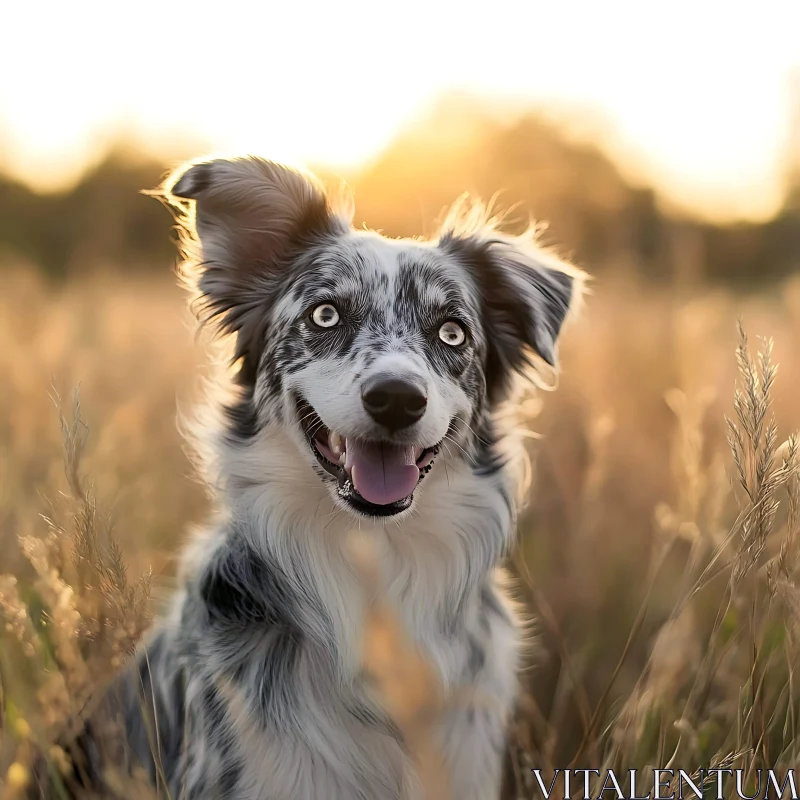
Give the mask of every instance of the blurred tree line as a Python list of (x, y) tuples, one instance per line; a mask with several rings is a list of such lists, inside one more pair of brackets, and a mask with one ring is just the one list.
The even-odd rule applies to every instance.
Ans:
[[(483, 112), (476, 103), (444, 102), (427, 122), (401, 134), (381, 156), (356, 174), (344, 176), (356, 196), (356, 221), (393, 235), (431, 234), (443, 210), (465, 191), (494, 200), (497, 210), (511, 209), (508, 227), (524, 228), (531, 217), (549, 223), (542, 239), (596, 274), (615, 269), (632, 269), (654, 280), (723, 282), (750, 289), (800, 268), (800, 162), (787, 164), (786, 202), (774, 218), (764, 223), (713, 224), (665, 210), (654, 188), (633, 186), (600, 148), (575, 139), (556, 125), (533, 113), (504, 123)], [(39, 195), (24, 185), (0, 176), (0, 265), (26, 260), (57, 279), (95, 268), (165, 271), (175, 258), (168, 212), (155, 200), (139, 192), (157, 186), (169, 167), (119, 146), (69, 190), (57, 194)]]

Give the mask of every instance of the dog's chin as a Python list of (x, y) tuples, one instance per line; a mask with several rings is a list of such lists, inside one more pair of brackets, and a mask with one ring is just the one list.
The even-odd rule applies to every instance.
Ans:
[[(361, 517), (376, 518), (394, 517), (407, 511), (413, 506), (415, 490), (419, 483), (433, 467), (433, 463), (439, 452), (441, 441), (427, 447), (399, 446), (391, 442), (378, 440), (353, 442), (351, 448), (374, 453), (380, 448), (385, 448), (388, 454), (397, 459), (404, 456), (405, 462), (396, 466), (403, 476), (403, 485), (411, 490), (401, 497), (381, 496), (382, 502), (363, 496), (371, 494), (362, 484), (357, 471), (358, 464), (353, 465), (348, 455), (348, 440), (326, 427), (313, 407), (304, 399), (298, 395), (296, 399), (296, 413), (307, 444), (323, 473), (323, 479), (335, 480), (335, 497), (344, 507)], [(375, 482), (366, 480), (367, 487)]]

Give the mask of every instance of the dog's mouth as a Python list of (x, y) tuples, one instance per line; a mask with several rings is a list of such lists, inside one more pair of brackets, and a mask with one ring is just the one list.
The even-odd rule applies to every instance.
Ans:
[(322, 468), (337, 479), (339, 497), (358, 511), (371, 516), (392, 516), (408, 509), (413, 501), (413, 493), (417, 485), (430, 470), (442, 442), (429, 447), (402, 445), (384, 441), (370, 441), (346, 437), (326, 427), (312, 406), (301, 398), (297, 399), (298, 418), (311, 450)]

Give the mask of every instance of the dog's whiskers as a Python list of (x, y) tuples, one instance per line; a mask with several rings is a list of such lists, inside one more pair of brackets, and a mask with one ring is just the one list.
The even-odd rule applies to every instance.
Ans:
[(473, 456), (456, 440), (446, 436), (442, 443), (447, 448), (449, 456), (453, 454), (449, 447), (450, 444), (453, 444), (458, 447), (471, 464), (474, 460)]
[[(469, 422), (462, 418), (460, 420), (463, 425), (467, 428), (480, 443), (488, 447), (492, 447), (492, 442), (484, 438), (471, 426)], [(448, 432), (447, 436), (450, 436), (450, 433)]]

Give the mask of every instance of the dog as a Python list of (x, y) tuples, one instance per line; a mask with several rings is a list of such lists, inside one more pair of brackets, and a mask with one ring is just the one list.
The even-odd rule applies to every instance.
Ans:
[[(517, 507), (516, 440), (502, 413), (533, 366), (556, 371), (558, 333), (581, 293), (584, 274), (537, 246), (533, 236), (503, 234), (476, 205), (458, 205), (433, 240), (395, 239), (352, 227), (353, 202), (325, 189), (312, 174), (251, 156), (193, 162), (168, 180), (162, 192), (178, 218), (185, 280), (201, 323), (233, 346), (226, 394), (213, 399), (214, 421), (203, 423), (204, 471), (217, 503), (214, 519), (191, 543), (184, 558), (176, 597), (108, 696), (124, 735), (129, 762), (169, 797), (271, 800), (396, 800), (423, 796), (405, 739), (364, 674), (360, 643), (367, 602), (345, 542), (354, 529), (374, 547), (388, 600), (433, 671), (446, 697), (454, 698), (435, 721), (435, 736), (454, 799), (485, 800), (499, 797), (508, 723), (515, 702), (521, 637), (519, 617), (504, 588), (499, 564), (512, 541)], [(82, 741), (84, 776), (98, 775), (102, 737), (89, 728)]]

